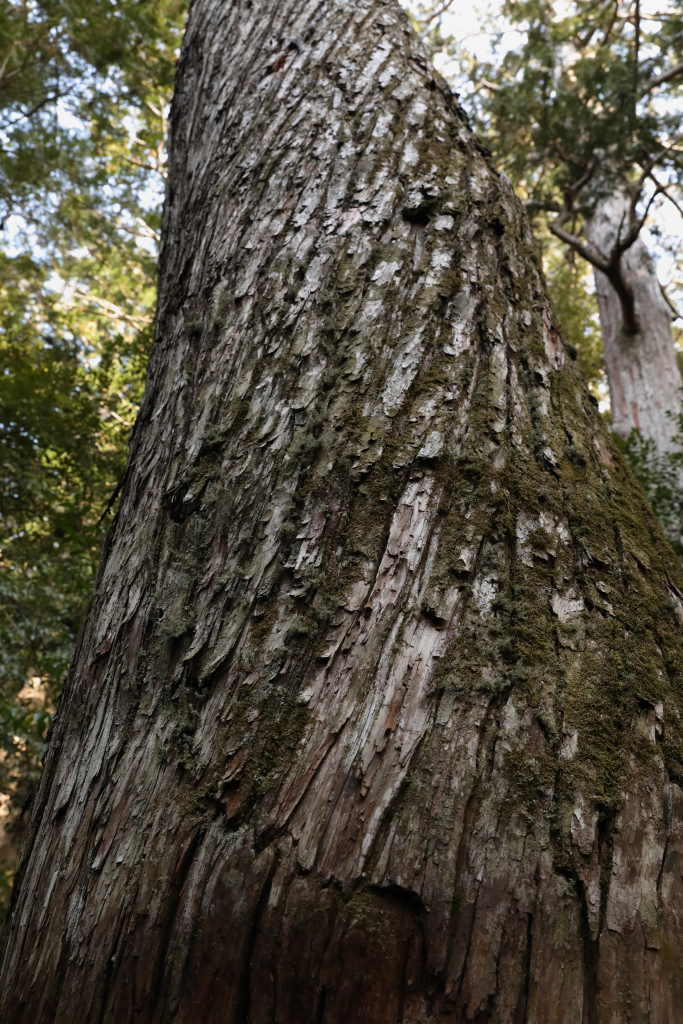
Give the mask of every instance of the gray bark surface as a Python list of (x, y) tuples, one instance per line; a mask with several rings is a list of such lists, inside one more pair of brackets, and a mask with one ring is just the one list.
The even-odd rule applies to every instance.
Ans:
[(122, 497), (55, 725), (2, 940), (0, 1019), (15, 1024), (196, 1024), (404, 1024), (439, 1020), (543, 1024), (673, 1022), (683, 1001), (682, 572), (634, 481), (618, 457), (552, 318), (526, 218), (393, 2), (377, 0), (194, 0), (181, 59), (174, 102), (156, 337)]
[[(609, 385), (613, 427), (616, 434), (626, 439), (634, 428), (655, 444), (658, 454), (678, 449), (674, 439), (679, 430), (678, 418), (683, 410), (681, 395), (682, 381), (674, 350), (671, 328), (671, 311), (662, 293), (654, 261), (640, 237), (620, 258), (623, 276), (633, 295), (638, 329), (635, 334), (625, 331), (620, 300), (604, 273), (594, 267), (605, 362)], [(604, 253), (610, 253), (620, 229), (624, 234), (628, 223), (628, 199), (617, 192), (601, 200), (586, 226), (588, 240)]]

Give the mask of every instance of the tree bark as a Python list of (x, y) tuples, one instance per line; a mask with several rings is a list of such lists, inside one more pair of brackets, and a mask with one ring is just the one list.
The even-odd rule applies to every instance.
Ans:
[(681, 570), (633, 479), (615, 451), (551, 316), (526, 218), (394, 2), (378, 0), (194, 0), (179, 64), (163, 230), (156, 337), (119, 508), (56, 721), (2, 940), (0, 1019), (20, 1023), (387, 1024), (443, 1020), (540, 1024), (674, 1020), (683, 1001), (683, 867)]
[[(678, 418), (683, 411), (681, 393), (682, 381), (675, 355), (671, 330), (671, 311), (662, 293), (654, 262), (640, 236), (621, 258), (623, 276), (633, 295), (638, 331), (630, 334), (625, 330), (620, 300), (604, 273), (594, 268), (605, 362), (609, 384), (613, 429), (618, 436), (625, 438), (635, 429), (645, 438), (653, 441), (660, 455), (679, 448), (674, 439), (679, 432)], [(601, 200), (586, 226), (587, 237), (601, 252), (610, 253), (620, 229), (624, 235), (628, 224), (628, 198), (617, 192)]]

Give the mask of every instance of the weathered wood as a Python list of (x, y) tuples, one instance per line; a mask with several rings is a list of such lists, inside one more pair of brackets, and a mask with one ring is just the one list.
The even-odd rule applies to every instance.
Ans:
[(393, 2), (374, 0), (194, 0), (181, 58), (174, 106), (156, 338), (121, 501), (59, 713), (3, 938), (0, 1019), (25, 1024), (108, 1022), (235, 1024), (388, 1024), (439, 1020), (545, 1024), (674, 1020), (683, 1001), (681, 727), (681, 569), (611, 442), (553, 322), (524, 215)]

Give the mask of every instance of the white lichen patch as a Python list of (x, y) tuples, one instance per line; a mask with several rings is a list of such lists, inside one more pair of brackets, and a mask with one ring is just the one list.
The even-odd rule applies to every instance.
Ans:
[(576, 596), (575, 591), (571, 590), (563, 594), (556, 592), (550, 597), (550, 605), (553, 612), (562, 624), (567, 624), (585, 609), (584, 601), (582, 596)]
[(422, 447), (418, 453), (419, 457), (430, 459), (436, 457), (440, 452), (443, 447), (444, 441), (442, 433), (435, 430), (428, 435)]
[(572, 760), (577, 752), (578, 746), (578, 729), (567, 727), (563, 731), (562, 741), (560, 751), (560, 758), (564, 760)]
[(492, 605), (498, 590), (498, 583), (496, 579), (492, 577), (480, 577), (475, 582), (473, 588), (473, 596), (474, 602), (479, 610), (481, 618), (486, 618), (491, 612)]

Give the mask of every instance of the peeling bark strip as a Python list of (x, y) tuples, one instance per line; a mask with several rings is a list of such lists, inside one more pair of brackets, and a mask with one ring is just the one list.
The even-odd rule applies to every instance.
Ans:
[(174, 107), (156, 339), (121, 503), (59, 713), (3, 938), (0, 1019), (18, 1024), (113, 1022), (236, 1024), (404, 1024), (439, 1020), (547, 1024), (675, 1021), (683, 1004), (682, 573), (566, 356), (542, 287), (529, 228), (507, 182), (496, 174), (448, 90), (432, 72), (399, 7), (376, 0), (194, 0), (180, 65)]

